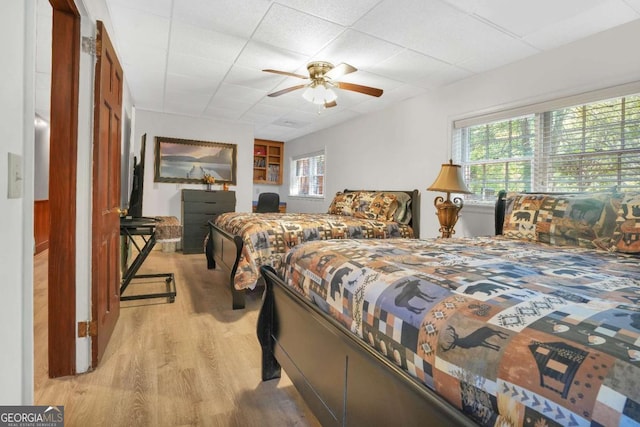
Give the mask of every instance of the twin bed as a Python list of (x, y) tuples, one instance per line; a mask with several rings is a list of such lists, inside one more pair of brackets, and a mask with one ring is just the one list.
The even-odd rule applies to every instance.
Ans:
[(496, 237), (421, 240), (404, 238), (312, 241), (292, 246), (275, 266), (261, 265), (266, 287), (258, 324), (258, 335), (262, 348), (262, 376), (264, 381), (279, 377), (282, 366), (323, 425), (639, 425), (640, 413), (640, 194), (611, 192), (587, 194), (501, 194), (496, 205)]
[(289, 248), (307, 241), (353, 238), (364, 239), (410, 238), (419, 236), (419, 190), (399, 191), (386, 191), (344, 190), (335, 196), (327, 214), (267, 213), (247, 213), (231, 212), (220, 215), (213, 221), (209, 221), (209, 234), (205, 244), (205, 251), (209, 269), (220, 268), (229, 278), (233, 309), (242, 309), (245, 305), (245, 290), (254, 288), (260, 278), (260, 266), (279, 268), (283, 257)]

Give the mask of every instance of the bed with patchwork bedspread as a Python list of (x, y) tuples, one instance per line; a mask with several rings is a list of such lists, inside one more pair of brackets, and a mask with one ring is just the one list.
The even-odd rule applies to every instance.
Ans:
[(210, 224), (210, 231), (205, 248), (210, 268), (219, 265), (229, 271), (233, 298), (233, 308), (244, 308), (244, 289), (254, 289), (260, 276), (259, 268), (264, 265), (279, 268), (284, 254), (292, 247), (303, 242), (317, 240), (410, 238), (417, 237), (418, 226), (418, 194), (417, 190), (406, 192), (388, 192), (354, 191), (345, 190), (335, 196), (327, 213), (254, 213), (232, 212), (219, 215)]
[[(640, 425), (640, 248), (638, 244), (640, 195), (615, 193), (592, 195), (509, 195), (501, 223), (504, 236), (450, 239), (405, 239), (311, 242), (290, 249), (279, 272), (263, 269), (268, 284), (258, 332), (263, 348), (263, 380), (278, 376), (281, 363), (323, 424), (348, 425), (384, 425), (389, 422), (410, 425), (428, 417), (436, 424), (524, 425), (547, 426)], [(322, 336), (320, 345), (308, 335)], [(327, 380), (327, 371), (341, 373)], [(329, 353), (326, 346), (341, 348)], [(303, 346), (295, 343), (305, 337)]]

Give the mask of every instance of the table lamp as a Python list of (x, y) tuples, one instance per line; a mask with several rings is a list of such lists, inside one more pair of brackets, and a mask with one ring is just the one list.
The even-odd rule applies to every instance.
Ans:
[(450, 193), (467, 194), (471, 194), (464, 182), (462, 175), (462, 170), (460, 165), (453, 164), (451, 159), (448, 164), (442, 164), (441, 170), (435, 181), (427, 190), (434, 191), (446, 192), (447, 196), (446, 200), (441, 196), (437, 196), (434, 201), (434, 205), (437, 210), (436, 214), (440, 223), (440, 231), (443, 238), (449, 238), (455, 233), (454, 227), (458, 219), (459, 213), (463, 206), (463, 200), (457, 196), (452, 201), (450, 197)]

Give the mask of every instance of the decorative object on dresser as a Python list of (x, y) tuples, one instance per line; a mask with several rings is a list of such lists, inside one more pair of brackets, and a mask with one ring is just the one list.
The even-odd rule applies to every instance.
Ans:
[(235, 191), (211, 191), (184, 189), (181, 196), (182, 204), (182, 223), (183, 227), (182, 238), (182, 249), (184, 254), (188, 254), (203, 253), (203, 241), (208, 232), (208, 221), (213, 220), (218, 215), (225, 212), (231, 212), (235, 211), (236, 200)]
[(257, 139), (254, 142), (254, 155), (253, 178), (253, 183), (264, 184), (269, 184), (282, 185), (282, 167), (284, 143), (279, 141), (273, 141)]
[(155, 137), (155, 182), (203, 184), (206, 175), (215, 178), (214, 182), (236, 184), (237, 152), (237, 145), (224, 143), (181, 139), (164, 137)]
[(437, 209), (437, 214), (440, 224), (441, 237), (448, 238), (452, 236), (455, 232), (454, 227), (458, 219), (459, 213), (463, 206), (463, 200), (457, 196), (452, 201), (450, 197), (450, 193), (465, 194), (471, 194), (464, 182), (461, 172), (461, 166), (453, 164), (452, 160), (447, 164), (442, 164), (440, 172), (434, 183), (426, 190), (433, 191), (447, 192), (447, 196), (446, 200), (441, 196), (437, 196), (434, 201), (434, 205)]

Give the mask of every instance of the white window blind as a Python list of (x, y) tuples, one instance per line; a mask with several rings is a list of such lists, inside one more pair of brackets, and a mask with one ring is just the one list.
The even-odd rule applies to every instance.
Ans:
[(462, 165), (468, 187), (474, 194), (469, 198), (480, 200), (494, 200), (498, 191), (588, 191), (605, 190), (616, 186), (619, 190), (640, 189), (640, 95), (632, 95), (509, 118), (491, 122), (475, 124), (454, 130), (453, 151), (454, 160)]
[(290, 196), (320, 197), (324, 197), (324, 191), (325, 157), (324, 152), (319, 152), (292, 159), (291, 165)]

